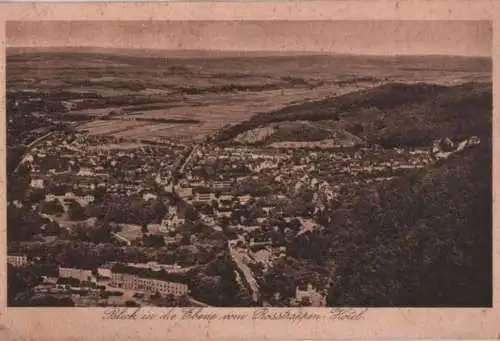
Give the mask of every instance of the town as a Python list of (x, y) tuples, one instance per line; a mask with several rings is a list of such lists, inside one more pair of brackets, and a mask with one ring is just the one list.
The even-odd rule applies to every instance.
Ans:
[[(133, 306), (148, 305), (171, 306), (246, 305), (269, 306), (325, 306), (331, 279), (306, 270), (296, 286), (285, 293), (273, 290), (278, 284), (269, 285), (271, 274), (280, 271), (280, 266), (297, 256), (297, 246), (310, 235), (321, 232), (332, 221), (329, 211), (370, 184), (387, 182), (433, 164), (443, 152), (438, 143), (433, 148), (387, 149), (368, 145), (331, 149), (278, 148), (241, 145), (224, 146), (208, 142), (184, 144), (166, 140), (152, 144), (73, 131), (53, 133), (32, 143), (15, 170), (17, 179), (23, 179), (23, 184), (10, 191), (8, 200), (9, 220), (17, 225), (10, 233), (8, 263), (15, 268), (35, 268), (39, 277), (32, 291), (32, 299), (42, 301), (50, 297), (55, 304), (83, 306)], [(480, 143), (476, 137), (461, 143), (457, 150)], [(218, 297), (221, 290), (235, 293), (235, 300)]]

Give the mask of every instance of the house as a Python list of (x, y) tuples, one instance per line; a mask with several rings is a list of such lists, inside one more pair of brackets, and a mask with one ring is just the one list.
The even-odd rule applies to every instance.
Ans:
[(47, 202), (51, 202), (57, 199), (57, 198), (54, 194), (50, 193), (51, 194), (47, 194), (45, 198), (46, 203)]
[(59, 267), (59, 277), (64, 278), (74, 278), (80, 281), (85, 282), (91, 282), (95, 279), (93, 275), (91, 270), (84, 269), (70, 268)]
[(217, 189), (219, 190), (232, 185), (230, 181), (214, 181), (212, 185), (213, 188), (217, 190)]
[(250, 247), (259, 246), (271, 246), (272, 244), (272, 239), (270, 238), (266, 239), (268, 240), (259, 241), (255, 241), (255, 238), (251, 237), (253, 238), (250, 238), (250, 242), (249, 243)]
[(28, 260), (26, 255), (8, 255), (7, 258), (7, 263), (10, 264), (15, 267), (23, 267), (27, 265), (28, 264)]
[(13, 205), (17, 207), (17, 208), (21, 208), (25, 206), (24, 205), (21, 201), (17, 200), (14, 200), (13, 203)]
[(211, 193), (197, 193), (193, 196), (193, 200), (195, 201), (202, 202), (211, 203), (212, 201), (216, 199), (216, 198), (215, 194), (210, 192)]
[(22, 163), (29, 162), (34, 162), (34, 156), (30, 154), (26, 154), (23, 159), (22, 162)]
[(81, 195), (80, 199), (87, 202), (88, 203), (90, 203), (94, 201), (95, 199), (96, 198), (92, 195), (89, 194), (82, 196)]
[(101, 267), (97, 269), (97, 273), (99, 277), (104, 278), (111, 278), (112, 276), (112, 272), (110, 268), (107, 268)]
[(244, 205), (248, 203), (252, 198), (250, 195), (243, 195), (236, 198), (239, 200), (240, 204), (243, 204)]
[(225, 210), (220, 210), (216, 211), (216, 216), (220, 218), (223, 217), (231, 218), (233, 211), (229, 209), (223, 209)]
[(91, 169), (87, 167), (81, 167), (77, 174), (79, 176), (92, 176), (94, 175), (94, 171)]
[(315, 307), (322, 307), (326, 306), (326, 297), (321, 293), (314, 289), (310, 282), (305, 289), (305, 290), (299, 286), (296, 287), (296, 294), (294, 300), (296, 304), (301, 305), (309, 305)]
[(215, 220), (212, 216), (208, 216), (204, 215), (202, 217), (203, 222), (209, 225), (211, 225), (215, 224)]
[(169, 209), (167, 213), (163, 219), (160, 228), (159, 226), (159, 231), (162, 232), (169, 232), (174, 231), (180, 226), (184, 224), (185, 224), (185, 219), (183, 215), (179, 212), (176, 206), (169, 206)]
[(157, 195), (149, 192), (145, 192), (142, 196), (143, 200), (147, 202), (148, 201), (151, 199), (155, 199), (155, 201), (158, 197)]
[(218, 200), (219, 207), (222, 209), (228, 209), (232, 208), (233, 200), (233, 196), (229, 195), (222, 195)]
[(38, 188), (42, 189), (45, 188), (45, 180), (41, 178), (32, 178), (30, 184), (30, 186), (34, 188)]
[(180, 243), (182, 241), (183, 237), (181, 234), (178, 233), (174, 236), (170, 236), (164, 237), (164, 241), (167, 246), (170, 245), (176, 245)]

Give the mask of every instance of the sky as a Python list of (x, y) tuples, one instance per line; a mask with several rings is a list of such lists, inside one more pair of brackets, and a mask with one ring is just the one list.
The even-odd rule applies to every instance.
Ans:
[(225, 51), (341, 53), (367, 55), (440, 55), (491, 56), (492, 40), (492, 24), (488, 21), (127, 21), (14, 21), (6, 23), (7, 46), (18, 47), (88, 47), (181, 50), (220, 50)]

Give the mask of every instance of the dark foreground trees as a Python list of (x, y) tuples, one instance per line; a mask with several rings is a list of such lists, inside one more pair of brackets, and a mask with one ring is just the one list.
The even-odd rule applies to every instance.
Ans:
[[(330, 255), (338, 265), (328, 297), (328, 304), (334, 306), (490, 306), (492, 302), (492, 211), (491, 150), (487, 141), (482, 145), (435, 166), (415, 181), (403, 180), (391, 183), (366, 193), (361, 200), (350, 206), (345, 204), (336, 213), (330, 232)], [(354, 216), (358, 218), (354, 220), (341, 218)]]

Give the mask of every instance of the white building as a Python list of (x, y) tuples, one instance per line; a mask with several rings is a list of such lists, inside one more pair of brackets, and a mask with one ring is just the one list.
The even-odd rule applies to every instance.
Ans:
[(251, 247), (258, 246), (271, 246), (272, 244), (272, 239), (270, 238), (266, 239), (268, 240), (260, 241), (256, 242), (254, 238), (250, 238), (249, 246)]
[(203, 202), (209, 203), (216, 199), (215, 194), (213, 193), (196, 193), (193, 199), (194, 201)]
[(152, 193), (147, 192), (145, 193), (144, 193), (142, 197), (145, 202), (146, 200), (146, 202), (150, 200), (151, 199), (157, 199), (158, 197), (158, 196)]
[(111, 279), (110, 286), (112, 286), (126, 289), (151, 293), (158, 293), (166, 295), (170, 294), (176, 296), (180, 296), (187, 295), (189, 292), (188, 286), (185, 284), (139, 277), (134, 275), (128, 274), (113, 273)]
[(7, 258), (7, 263), (10, 264), (15, 267), (23, 267), (27, 265), (28, 264), (28, 260), (26, 255), (8, 255)]
[(159, 231), (162, 232), (169, 232), (174, 231), (180, 226), (184, 224), (185, 224), (185, 218), (179, 216), (178, 211), (176, 206), (170, 206), (168, 212), (162, 221), (160, 228), (159, 226)]
[(180, 187), (177, 192), (178, 192), (178, 195), (182, 198), (184, 198), (192, 196), (193, 193), (192, 188), (188, 187)]
[(107, 268), (98, 268), (97, 271), (97, 273), (99, 277), (110, 278), (112, 277), (112, 273), (111, 269)]
[(44, 179), (37, 178), (33, 178), (32, 180), (31, 178), (30, 186), (34, 188), (38, 188), (42, 189), (45, 188), (45, 183)]
[(29, 154), (26, 154), (24, 157), (22, 162), (24, 163), (27, 162), (34, 162), (34, 158), (33, 155)]
[(326, 297), (319, 292), (313, 288), (312, 284), (308, 283), (306, 290), (302, 290), (300, 287), (296, 287), (295, 301), (297, 304), (310, 305), (314, 307), (322, 307), (326, 306)]
[(80, 281), (82, 281), (89, 282), (94, 281), (94, 277), (92, 274), (91, 270), (72, 268), (67, 268), (59, 267), (59, 277), (64, 278), (74, 278)]
[(91, 169), (87, 167), (82, 167), (77, 174), (79, 176), (92, 176), (94, 175), (94, 171)]
[(246, 204), (250, 201), (252, 197), (249, 195), (241, 195), (243, 196), (239, 196), (238, 199), (241, 205), (242, 204)]

